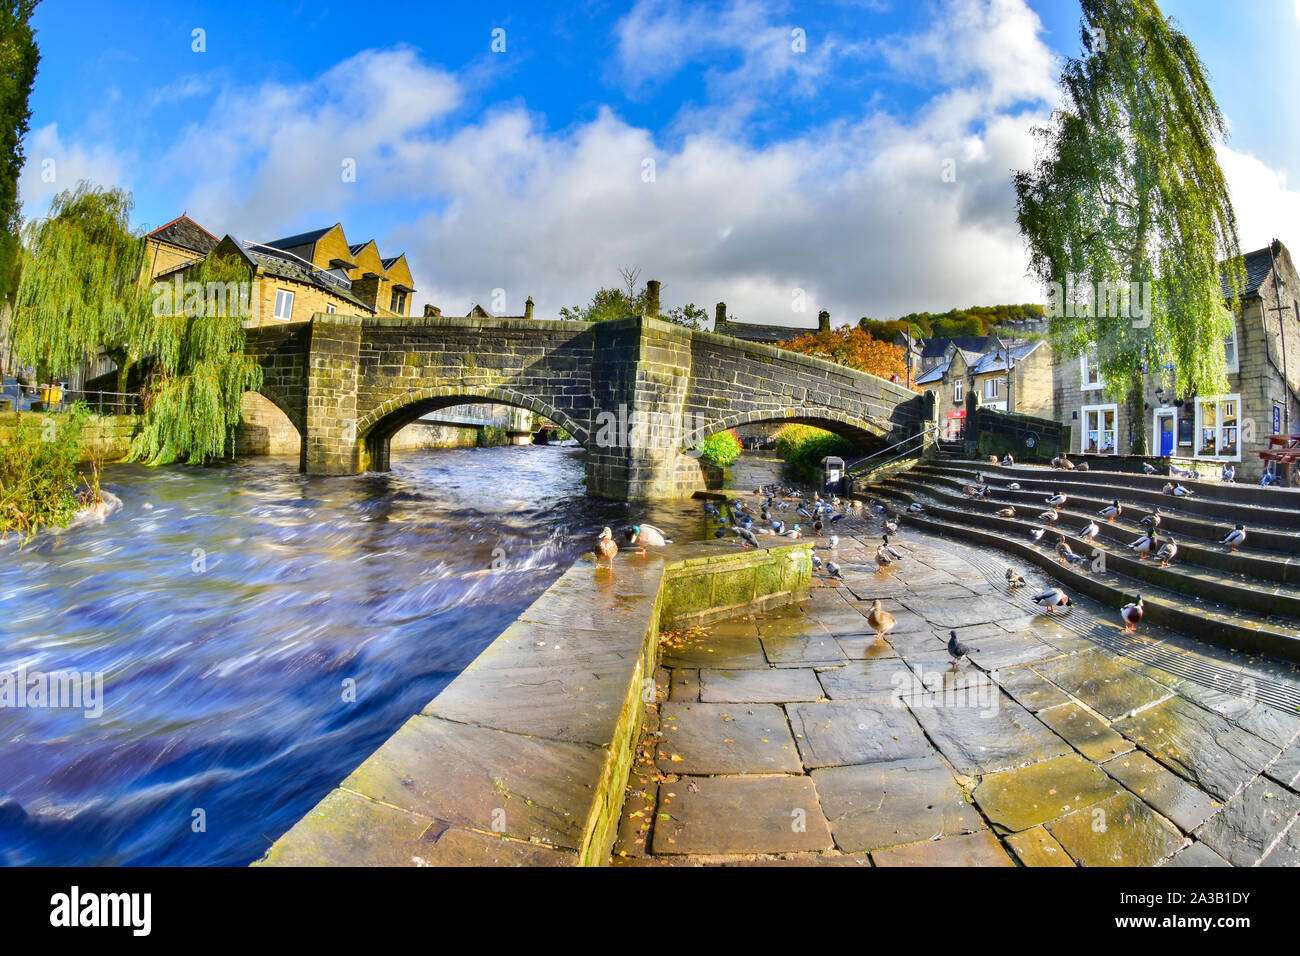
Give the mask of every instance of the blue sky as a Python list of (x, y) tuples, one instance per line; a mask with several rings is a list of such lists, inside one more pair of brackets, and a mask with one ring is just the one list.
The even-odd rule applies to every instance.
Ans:
[[(388, 5), (44, 1), (35, 19), (42, 51), (23, 186), (27, 215), (41, 215), (53, 192), (84, 177), (133, 189), (139, 225), (157, 225), (186, 210), (210, 230), (262, 241), (341, 220), (354, 242), (375, 237), (385, 255), (406, 250), (423, 301), (460, 313), (503, 288), (509, 313), (533, 294), (541, 316), (586, 299), (597, 285), (617, 284), (619, 265), (633, 264), (662, 281), (667, 302), (726, 300), (739, 319), (812, 325), (820, 307), (842, 320), (969, 304), (1038, 299), (1015, 227), (1009, 174), (1033, 155), (1028, 128), (1050, 114), (1061, 55), (1078, 49), (1076, 2), (851, 0), (813, 5), (744, 0), (610, 4)], [(1248, 248), (1275, 236), (1300, 247), (1300, 114), (1289, 104), (1300, 83), (1300, 0), (1167, 0), (1163, 6), (1199, 46), (1234, 134), (1222, 155)], [(504, 52), (490, 49), (497, 29), (504, 30)], [(41, 179), (52, 158), (54, 182)]]

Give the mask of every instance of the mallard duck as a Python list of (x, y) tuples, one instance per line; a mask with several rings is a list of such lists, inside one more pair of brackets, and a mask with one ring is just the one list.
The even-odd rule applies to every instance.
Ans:
[(1036, 543), (1040, 542), (1045, 532), (1045, 528), (1035, 527), (1029, 533), (1030, 539)]
[(891, 535), (896, 535), (898, 531), (898, 525), (896, 520), (890, 519), (886, 519), (884, 523), (884, 527), (887, 533)]
[(1039, 514), (1039, 520), (1049, 522), (1055, 522), (1059, 520), (1059, 511), (1054, 507), (1050, 510)]
[(980, 490), (972, 485), (963, 485), (961, 491), (968, 497), (974, 497), (980, 494)]
[(879, 573), (894, 563), (894, 559), (888, 552), (885, 546), (881, 545), (875, 552), (875, 559), (877, 566), (877, 573)]
[(1037, 595), (1033, 599), (1034, 603), (1046, 608), (1049, 613), (1053, 613), (1056, 607), (1073, 607), (1073, 601), (1061, 588), (1052, 588)]
[(1194, 492), (1179, 484), (1168, 483), (1162, 488), (1163, 493), (1170, 494), (1176, 497), (1187, 497), (1194, 496)]
[(990, 455), (988, 460), (988, 464), (995, 465), (999, 464), (996, 455)]
[(673, 542), (666, 538), (661, 530), (654, 526), (646, 524), (628, 527), (624, 531), (628, 545), (640, 545), (639, 555), (646, 555), (646, 547), (662, 547)]
[(1100, 529), (1098, 524), (1094, 521), (1090, 521), (1080, 532), (1080, 538), (1085, 541), (1092, 542), (1099, 533)]
[(1013, 491), (1017, 491), (1021, 489), (1020, 483), (1016, 482), (1011, 482), (1007, 487), (1007, 489)]
[(1013, 457), (1008, 453), (1001, 461), (1001, 467), (1009, 467), (1014, 466), (1014, 461)]
[(1078, 471), (1082, 472), (1086, 472), (1090, 470), (1087, 461), (1081, 462), (1075, 467)]
[(1109, 522), (1114, 522), (1114, 520), (1122, 515), (1123, 508), (1115, 498), (1110, 505), (1105, 507), (1097, 513)]
[(613, 539), (612, 530), (606, 526), (599, 535), (596, 543), (597, 566), (602, 559), (607, 559), (612, 570), (613, 561), (619, 550), (617, 543)]
[(1066, 503), (1067, 499), (1067, 495), (1063, 493), (1058, 489), (1053, 495), (1045, 499), (1045, 503), (1054, 508), (1058, 508)]
[(1171, 561), (1178, 554), (1178, 546), (1170, 536), (1161, 546), (1154, 557), (1160, 559), (1162, 567), (1168, 567)]
[(882, 600), (875, 599), (868, 617), (868, 622), (875, 632), (878, 640), (884, 638), (896, 626), (896, 620), (893, 615), (883, 609)]
[(1067, 470), (1073, 470), (1074, 466), (1065, 455), (1058, 455), (1052, 459), (1050, 463), (1052, 468)]
[(1008, 586), (1013, 589), (1024, 585), (1026, 581), (1021, 573), (1010, 567), (1007, 567), (1005, 576)]
[(998, 516), (1006, 518), (1014, 518), (1016, 513), (1014, 507), (1007, 507), (1001, 509), (996, 512)]
[(1143, 618), (1143, 597), (1138, 593), (1134, 602), (1127, 604), (1120, 609), (1121, 620), (1124, 624), (1124, 632), (1129, 633), (1134, 631)]
[(1128, 547), (1136, 552), (1140, 559), (1144, 559), (1157, 549), (1157, 541), (1154, 532), (1149, 532), (1132, 541)]
[(948, 652), (952, 661), (952, 666), (955, 671), (960, 661), (963, 657), (967, 657), (971, 650), (967, 645), (961, 643), (957, 637), (955, 631), (950, 631), (950, 638), (947, 645)]
[(890, 557), (896, 560), (901, 560), (903, 555), (890, 545), (890, 536), (886, 534), (882, 536), (882, 547)]
[(1056, 552), (1058, 556), (1058, 560), (1063, 564), (1067, 563), (1069, 558), (1077, 557), (1072, 550), (1067, 542), (1062, 538), (1056, 545)]
[(909, 513), (916, 514), (922, 514), (924, 510), (923, 506), (918, 503), (911, 503), (908, 508)]
[(1229, 546), (1231, 551), (1235, 552), (1246, 540), (1247, 534), (1243, 524), (1238, 523), (1233, 531), (1230, 531), (1220, 543)]
[(799, 523), (796, 523), (791, 529), (781, 532), (781, 536), (794, 539), (800, 539), (804, 536)]
[(1160, 525), (1162, 519), (1162, 515), (1156, 511), (1143, 517), (1139, 523), (1147, 528), (1154, 529)]

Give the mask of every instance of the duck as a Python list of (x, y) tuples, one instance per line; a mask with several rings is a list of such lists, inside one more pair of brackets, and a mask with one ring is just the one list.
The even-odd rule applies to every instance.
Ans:
[(1163, 516), (1157, 511), (1144, 516), (1139, 523), (1147, 528), (1154, 529), (1160, 525)]
[(1144, 559), (1150, 554), (1156, 550), (1158, 543), (1154, 532), (1149, 532), (1132, 541), (1128, 547), (1138, 553), (1139, 559)]
[(1244, 524), (1238, 523), (1233, 531), (1231, 531), (1222, 539), (1220, 543), (1229, 546), (1231, 551), (1235, 552), (1241, 544), (1245, 542), (1247, 536)]
[(1090, 560), (1088, 556), (1075, 554), (1063, 538), (1058, 544), (1057, 549), (1058, 556), (1063, 564), (1084, 565)]
[(1113, 499), (1111, 505), (1105, 507), (1098, 512), (1099, 516), (1105, 517), (1108, 522), (1114, 522), (1114, 520), (1122, 515), (1123, 509), (1117, 499)]
[(795, 523), (791, 529), (781, 532), (781, 536), (794, 539), (800, 539), (804, 536), (799, 523)]
[(999, 464), (996, 455), (990, 455), (988, 460), (988, 464), (995, 465)]
[(1021, 489), (1021, 485), (1017, 482), (1011, 482), (1007, 487), (1008, 490), (1014, 491), (1018, 491)]
[(1053, 506), (1051, 510), (1040, 513), (1039, 520), (1049, 522), (1055, 522), (1059, 520), (1059, 511)]
[(1016, 513), (1014, 507), (1007, 507), (1001, 509), (996, 512), (998, 516), (1006, 518), (1014, 518)]
[(894, 563), (894, 559), (883, 544), (875, 551), (875, 558), (877, 566), (877, 573), (879, 573)]
[(968, 497), (976, 497), (981, 493), (979, 488), (971, 485), (963, 485), (962, 492)]
[(1034, 603), (1046, 608), (1049, 613), (1054, 613), (1056, 607), (1073, 607), (1072, 599), (1061, 588), (1052, 588), (1037, 595), (1033, 599)]
[(644, 556), (647, 552), (647, 547), (662, 547), (673, 542), (666, 538), (662, 531), (656, 527), (648, 524), (643, 524), (626, 528), (624, 532), (628, 544), (641, 546), (638, 554)]
[(1124, 633), (1134, 632), (1143, 617), (1143, 597), (1138, 593), (1134, 602), (1124, 605), (1120, 610), (1120, 616), (1124, 626)]
[(877, 640), (883, 639), (896, 625), (896, 620), (894, 616), (884, 609), (880, 599), (875, 599), (868, 617), (868, 622), (875, 632)]
[(1080, 538), (1085, 541), (1092, 542), (1099, 533), (1100, 529), (1098, 524), (1093, 520), (1088, 523), (1080, 532)]
[(1009, 587), (1014, 589), (1024, 585), (1026, 581), (1022, 574), (1013, 568), (1008, 566), (1005, 575), (1006, 581)]
[(1045, 503), (1054, 508), (1057, 508), (1066, 503), (1067, 499), (1067, 495), (1063, 493), (1058, 489), (1055, 494), (1045, 499)]
[(896, 560), (901, 560), (903, 555), (890, 545), (890, 536), (886, 534), (882, 536), (882, 547), (890, 557)]
[(597, 567), (602, 559), (608, 560), (611, 568), (613, 567), (613, 561), (619, 550), (617, 543), (613, 539), (612, 531), (609, 527), (605, 527), (598, 536), (596, 545)]
[(924, 510), (923, 506), (918, 503), (911, 503), (908, 508), (909, 513), (916, 514), (922, 514)]
[(1013, 458), (1008, 452), (1001, 461), (1001, 467), (1012, 467), (1015, 463)]
[(886, 519), (884, 523), (884, 527), (887, 533), (891, 535), (896, 535), (898, 531), (898, 525), (896, 520), (890, 519)]
[(1155, 557), (1161, 560), (1161, 567), (1168, 567), (1173, 558), (1177, 555), (1178, 549), (1177, 545), (1170, 536), (1163, 544), (1157, 552)]
[(1089, 467), (1088, 462), (1084, 461), (1075, 466), (1077, 470), (1081, 472), (1085, 472), (1089, 471)]
[(1040, 542), (1045, 532), (1045, 528), (1033, 527), (1029, 533), (1030, 539), (1036, 543)]
[(1162, 490), (1165, 494), (1171, 494), (1177, 497), (1193, 497), (1195, 493), (1181, 484), (1167, 483)]
[(952, 661), (952, 666), (955, 671), (961, 659), (968, 656), (971, 650), (967, 645), (961, 643), (958, 639), (955, 631), (950, 631), (950, 637), (947, 645), (947, 649)]

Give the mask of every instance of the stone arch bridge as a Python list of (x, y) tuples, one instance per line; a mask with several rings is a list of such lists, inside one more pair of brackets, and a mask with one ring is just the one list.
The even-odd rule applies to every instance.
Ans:
[(248, 329), (246, 349), (265, 371), (261, 393), (284, 412), (301, 436), (301, 469), (309, 474), (337, 475), (389, 469), (389, 440), (403, 426), (436, 409), (473, 402), (496, 402), (532, 410), (561, 426), (586, 448), (588, 493), (622, 500), (684, 496), (707, 485), (709, 467), (687, 453), (700, 440), (723, 429), (749, 423), (784, 421), (807, 423), (840, 433), (871, 452), (919, 431), (926, 399), (900, 385), (823, 360), (707, 332), (693, 332), (648, 316), (596, 323), (465, 317), (363, 317), (318, 313), (309, 321)]

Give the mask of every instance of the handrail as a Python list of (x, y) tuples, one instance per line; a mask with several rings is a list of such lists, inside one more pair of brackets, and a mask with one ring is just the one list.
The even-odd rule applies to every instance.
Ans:
[(845, 468), (845, 476), (851, 475), (856, 468), (869, 460), (917, 439), (923, 439), (931, 432), (940, 430), (941, 425), (935, 424), (925, 429), (921, 432), (903, 439), (872, 454), (852, 463)]

